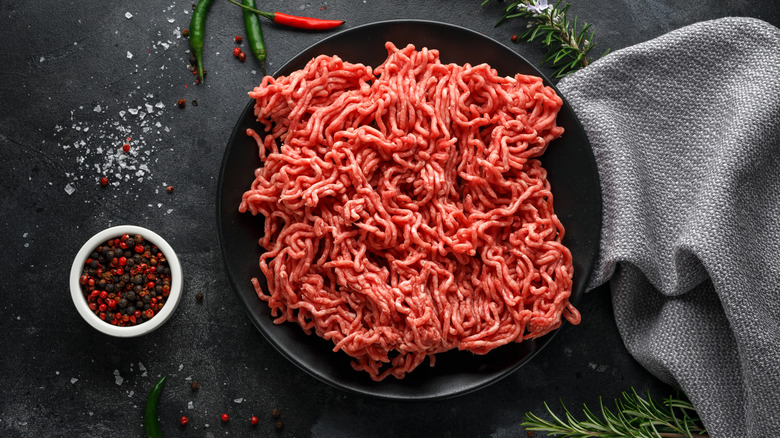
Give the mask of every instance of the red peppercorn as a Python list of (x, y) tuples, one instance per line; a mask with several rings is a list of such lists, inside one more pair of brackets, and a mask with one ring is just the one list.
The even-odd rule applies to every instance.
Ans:
[(97, 310), (98, 307), (96, 303), (89, 303), (89, 308), (93, 311)]
[(116, 275), (118, 275), (120, 276), (124, 274), (124, 269), (120, 267), (115, 270)]
[(186, 416), (182, 416), (180, 419), (180, 423), (182, 426), (186, 426), (188, 424), (189, 420)]
[(110, 310), (111, 309), (115, 309), (117, 304), (115, 300), (113, 299), (108, 299), (106, 302)]
[(245, 62), (246, 58), (246, 54), (243, 52), (241, 52), (238, 56), (238, 57), (241, 62)]
[(515, 34), (516, 35), (512, 35), (511, 40), (513, 42), (517, 42), (518, 38), (519, 37)]
[(102, 291), (99, 293), (99, 297), (102, 299), (106, 299), (108, 295), (107, 291)]
[(144, 250), (144, 249), (143, 245), (139, 244), (136, 244), (134, 248), (135, 252), (139, 254), (143, 252)]
[(145, 310), (144, 313), (147, 319), (149, 319), (153, 317), (154, 315), (154, 310), (152, 310), (151, 308)]
[(99, 308), (100, 312), (104, 312), (108, 309), (107, 308), (106, 304), (100, 304), (98, 308)]
[(94, 286), (95, 282), (94, 278), (90, 277), (89, 277), (87, 282), (88, 286)]
[(118, 259), (118, 264), (121, 266), (125, 266), (127, 264), (127, 260), (126, 257), (123, 256)]
[(130, 145), (128, 143), (124, 143), (122, 147), (123, 151), (126, 153), (130, 151)]
[(256, 416), (252, 416), (250, 419), (250, 421), (252, 425), (256, 425), (258, 424), (259, 420)]
[(225, 413), (221, 415), (221, 421), (226, 422), (230, 421), (229, 420), (229, 415)]
[(166, 190), (167, 190), (168, 193), (172, 193), (174, 191), (174, 187), (172, 186), (168, 186)]
[(82, 275), (79, 280), (80, 284), (84, 285), (87, 284), (88, 278), (88, 276), (86, 275)]
[(243, 37), (239, 35), (236, 35), (234, 39), (235, 43), (237, 44), (241, 44), (243, 40)]
[(124, 250), (128, 248), (128, 244), (127, 246), (126, 242), (123, 241), (119, 243), (119, 247)]
[(100, 182), (101, 186), (105, 186), (104, 187), (108, 185), (108, 178), (104, 176), (100, 178)]
[(238, 47), (234, 47), (233, 51), (233, 55), (236, 57), (239, 57), (242, 52), (240, 48)]
[(154, 289), (155, 287), (155, 283), (151, 281), (150, 280), (147, 284), (147, 289)]

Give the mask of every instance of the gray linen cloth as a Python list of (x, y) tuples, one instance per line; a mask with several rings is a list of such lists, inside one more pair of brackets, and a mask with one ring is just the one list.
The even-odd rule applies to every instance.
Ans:
[(692, 401), (712, 437), (780, 437), (780, 30), (765, 22), (747, 18), (726, 18), (691, 25), (638, 45), (619, 50), (562, 80), (558, 85), (585, 128), (598, 164), (604, 202), (601, 250), (589, 289), (609, 281), (618, 329), (630, 354), (657, 377), (681, 389)]

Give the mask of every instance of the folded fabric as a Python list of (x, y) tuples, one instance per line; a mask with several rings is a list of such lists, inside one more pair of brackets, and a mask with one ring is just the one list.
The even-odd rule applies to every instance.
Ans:
[(780, 30), (761, 20), (746, 18), (725, 18), (691, 25), (652, 40), (620, 50), (563, 79), (558, 86), (584, 126), (598, 163), (604, 205), (601, 251), (588, 288), (609, 282), (619, 331), (629, 352), (655, 376), (681, 389), (692, 401), (712, 437), (777, 437), (780, 423)]

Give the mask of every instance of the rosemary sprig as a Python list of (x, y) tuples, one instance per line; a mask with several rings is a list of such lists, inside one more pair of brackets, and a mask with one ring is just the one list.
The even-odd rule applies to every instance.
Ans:
[[(496, 26), (506, 20), (514, 18), (525, 18), (528, 22), (527, 30), (517, 39), (531, 42), (540, 37), (543, 44), (547, 49), (541, 65), (548, 64), (555, 69), (552, 77), (559, 78), (587, 65), (592, 61), (588, 54), (595, 46), (593, 33), (590, 29), (591, 24), (585, 24), (578, 29), (578, 21), (576, 16), (570, 22), (568, 12), (571, 5), (567, 3), (561, 7), (562, 0), (558, 0), (554, 5), (548, 4), (547, 0), (515, 0), (508, 5), (503, 16), (496, 24)], [(488, 4), (492, 0), (483, 0), (482, 5)]]
[(681, 398), (669, 397), (660, 404), (652, 399), (648, 391), (647, 398), (640, 397), (632, 387), (631, 393), (623, 392), (622, 399), (615, 400), (616, 412), (610, 411), (600, 400), (601, 419), (584, 404), (583, 411), (586, 420), (579, 421), (562, 403), (564, 413), (563, 419), (556, 415), (548, 405), (544, 403), (547, 412), (552, 419), (547, 421), (532, 413), (526, 413), (522, 425), (529, 431), (543, 432), (550, 436), (570, 438), (589, 438), (593, 437), (614, 438), (708, 438), (707, 433), (690, 402)]

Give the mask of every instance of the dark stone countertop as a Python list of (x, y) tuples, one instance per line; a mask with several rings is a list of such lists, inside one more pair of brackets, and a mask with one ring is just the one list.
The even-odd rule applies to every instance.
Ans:
[[(578, 327), (567, 326), (528, 364), (498, 383), (461, 397), (433, 402), (386, 401), (342, 392), (316, 380), (281, 356), (253, 326), (227, 280), (218, 244), (215, 211), (218, 171), (228, 138), (248, 99), (245, 93), (261, 79), (254, 59), (242, 64), (232, 58), (233, 36), (244, 32), (239, 10), (226, 1), (216, 2), (209, 15), (205, 54), (210, 77), (205, 85), (195, 86), (187, 65), (187, 41), (178, 35), (191, 19), (191, 2), (141, 0), (133, 2), (5, 2), (0, 8), (0, 97), (1, 215), (4, 228), (0, 314), (0, 436), (143, 436), (142, 412), (147, 393), (159, 376), (169, 375), (160, 405), (161, 424), (166, 436), (368, 436), (525, 437), (521, 424), (524, 412), (544, 413), (543, 400), (556, 404), (559, 398), (577, 412), (583, 402), (595, 408), (601, 396), (610, 401), (631, 387), (665, 397), (674, 391), (641, 368), (625, 350), (613, 320), (609, 292), (604, 286), (586, 295), (579, 304), (584, 322)], [(186, 274), (185, 295), (174, 317), (152, 335), (131, 339), (108, 338), (88, 326), (73, 309), (67, 281), (72, 259), (82, 243), (100, 229), (123, 223), (143, 225), (166, 237), (179, 254)], [(620, 49), (694, 22), (727, 16), (752, 16), (780, 25), (775, 1), (697, 1), (575, 1), (570, 11), (593, 25), (599, 49)], [(345, 18), (347, 28), (380, 20), (422, 18), (462, 25), (501, 41), (537, 65), (543, 53), (537, 44), (510, 44), (510, 37), (525, 27), (520, 20), (493, 27), (502, 10), (497, 2), (481, 8), (480, 1), (419, 1), (335, 0), (312, 2), (262, 1), (263, 8), (328, 18)], [(270, 72), (329, 33), (295, 32), (264, 23)], [(123, 169), (115, 159), (115, 151), (129, 137), (135, 154)], [(100, 187), (98, 177), (105, 171), (118, 186)], [(279, 408), (284, 427), (277, 431), (271, 412)], [(192, 419), (186, 429), (177, 424), (182, 414)], [(224, 425), (218, 419), (224, 411), (234, 419)], [(193, 394), (188, 383), (195, 378), (201, 389)], [(256, 428), (248, 425), (251, 414), (261, 418)], [(179, 98), (189, 101), (185, 109), (176, 108)], [(196, 303), (195, 294), (203, 293), (204, 303)]]

